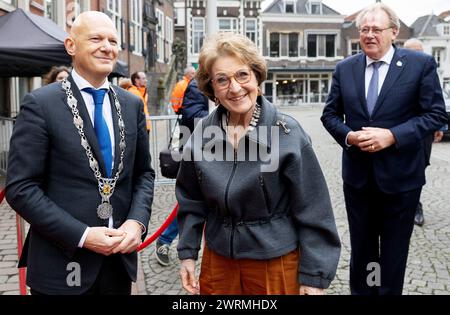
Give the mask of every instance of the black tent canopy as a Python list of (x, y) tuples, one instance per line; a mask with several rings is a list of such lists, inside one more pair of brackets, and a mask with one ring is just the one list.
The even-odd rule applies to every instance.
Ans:
[[(70, 66), (71, 62), (71, 58), (67, 53), (64, 46), (64, 41), (67, 36), (66, 32), (60, 28), (52, 20), (21, 10), (23, 9), (17, 9), (12, 12), (0, 17), (0, 77), (11, 77), (15, 76), (26, 77), (40, 76), (48, 72), (53, 65), (63, 65)], [(128, 76), (128, 67), (126, 63), (119, 60), (111, 76)]]

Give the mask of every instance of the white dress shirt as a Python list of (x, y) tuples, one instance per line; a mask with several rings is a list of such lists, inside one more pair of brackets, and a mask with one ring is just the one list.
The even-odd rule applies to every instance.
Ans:
[(382, 61), (382, 62), (378, 69), (379, 76), (378, 87), (378, 95), (379, 95), (383, 84), (385, 79), (394, 55), (395, 51), (394, 47), (392, 45), (388, 51), (382, 58), (378, 60), (374, 60), (367, 56), (366, 57), (365, 81), (365, 94), (367, 99), (368, 89), (373, 72), (373, 68), (371, 64), (378, 61)]
[[(366, 55), (365, 83), (365, 95), (367, 99), (368, 90), (370, 82), (373, 72), (373, 68), (371, 64), (378, 61), (382, 61), (382, 62), (378, 69), (379, 76), (378, 87), (378, 95), (379, 95), (383, 84), (385, 79), (394, 55), (395, 51), (394, 47), (392, 45), (388, 51), (381, 59), (377, 60), (372, 59)], [(348, 147), (352, 146), (347, 143), (349, 133), (348, 133), (345, 140), (345, 143)]]
[[(96, 89), (89, 82), (78, 74), (74, 68), (71, 73), (73, 79), (75, 83), (80, 91), (89, 114), (92, 125), (94, 125), (94, 118), (95, 106), (93, 96), (89, 93), (81, 90), (88, 87)], [(109, 132), (111, 140), (112, 148), (112, 162), (113, 160), (112, 168), (114, 167), (115, 139), (113, 130), (112, 112), (110, 100), (106, 92), (104, 99), (102, 110), (103, 112), (103, 116), (106, 122)], [(87, 227), (80, 240), (78, 244), (78, 247), (82, 248), (86, 239), (90, 227)], [(99, 89), (104, 88), (109, 90), (109, 83), (106, 79), (102, 86), (99, 87)], [(108, 225), (109, 228), (113, 228), (113, 218), (112, 214), (109, 218)], [(79, 102), (77, 106), (82, 106)]]

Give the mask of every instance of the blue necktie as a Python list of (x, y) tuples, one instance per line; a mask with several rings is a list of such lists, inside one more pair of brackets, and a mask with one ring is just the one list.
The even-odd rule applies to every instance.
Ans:
[(112, 165), (112, 150), (111, 139), (109, 131), (105, 120), (103, 116), (102, 110), (103, 102), (107, 89), (101, 89), (85, 88), (82, 90), (91, 94), (93, 98), (95, 106), (94, 119), (94, 129), (97, 136), (98, 141), (105, 165), (107, 177), (111, 177)]
[(380, 65), (384, 62), (381, 61), (377, 62), (373, 62), (372, 65), (373, 71), (371, 79), (369, 84), (367, 96), (367, 107), (369, 114), (370, 115), (371, 115), (375, 106), (378, 96), (378, 90), (379, 74), (378, 70)]

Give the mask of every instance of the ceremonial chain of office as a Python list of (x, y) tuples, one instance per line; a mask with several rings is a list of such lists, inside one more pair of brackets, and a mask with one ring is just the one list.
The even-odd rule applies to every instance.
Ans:
[(120, 139), (119, 145), (120, 151), (120, 161), (115, 176), (111, 178), (103, 178), (99, 169), (98, 162), (95, 158), (85, 135), (83, 119), (80, 117), (76, 99), (73, 95), (73, 91), (71, 89), (71, 83), (66, 79), (62, 81), (62, 86), (66, 93), (67, 97), (67, 103), (74, 117), (73, 122), (81, 138), (81, 144), (85, 150), (89, 161), (89, 165), (95, 176), (98, 182), (99, 192), (102, 198), (102, 202), (97, 209), (97, 214), (100, 219), (109, 219), (114, 209), (109, 201), (114, 192), (115, 186), (119, 178), (119, 176), (123, 168), (123, 159), (126, 146), (125, 141), (125, 125), (123, 119), (122, 120), (121, 106), (114, 90), (111, 86), (111, 89), (114, 100), (114, 103), (118, 118), (118, 123)]

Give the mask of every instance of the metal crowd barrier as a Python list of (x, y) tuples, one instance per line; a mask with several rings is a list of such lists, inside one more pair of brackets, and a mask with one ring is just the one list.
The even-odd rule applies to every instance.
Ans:
[[(177, 115), (167, 115), (165, 116), (151, 116), (151, 131), (149, 135), (149, 148), (152, 159), (151, 163), (152, 167), (155, 171), (155, 184), (173, 184), (176, 180), (164, 178), (161, 174), (159, 164), (159, 152), (163, 149), (168, 147), (171, 135), (177, 119)], [(6, 174), (10, 140), (15, 120), (11, 118), (4, 117), (0, 117), (0, 175)], [(25, 235), (25, 229), (26, 223), (23, 218), (16, 214), (17, 243), (18, 257), (20, 257), (22, 252)], [(163, 230), (171, 223), (176, 214), (177, 205), (167, 220), (140, 248), (140, 250), (147, 246), (160, 235)], [(21, 295), (27, 295), (28, 292), (26, 284), (26, 268), (19, 268), (19, 289)], [(0, 204), (3, 200), (3, 196), (4, 192), (3, 187), (0, 187)], [(178, 141), (177, 132), (175, 132), (174, 142)]]
[(7, 159), (9, 151), (9, 144), (12, 133), (14, 123), (14, 119), (12, 118), (0, 117), (0, 172), (1, 176), (6, 174), (7, 164)]
[[(151, 124), (151, 128), (149, 140), (149, 145), (152, 161), (151, 165), (155, 172), (155, 184), (171, 184), (175, 183), (175, 179), (169, 179), (162, 176), (160, 170), (159, 152), (164, 149), (168, 147), (171, 135), (177, 119), (177, 115), (166, 115), (162, 116), (150, 116)], [(174, 137), (172, 143), (178, 143), (178, 138), (179, 130), (177, 126), (177, 130), (175, 130)]]
[[(149, 146), (152, 159), (151, 165), (155, 172), (155, 184), (173, 184), (176, 180), (164, 178), (161, 174), (159, 164), (159, 152), (168, 146), (171, 134), (177, 118), (177, 115), (167, 115), (163, 116), (150, 116), (151, 124), (151, 130), (149, 140)], [(0, 117), (0, 174), (5, 175), (7, 167), (7, 159), (9, 151), (9, 144), (12, 133), (14, 122), (13, 118)], [(177, 141), (177, 136), (175, 136), (175, 141)]]

